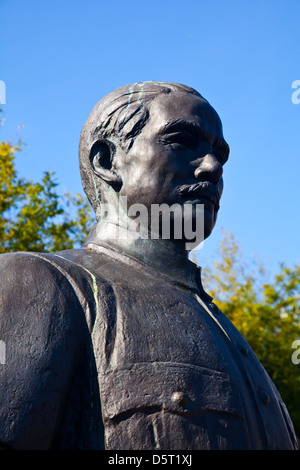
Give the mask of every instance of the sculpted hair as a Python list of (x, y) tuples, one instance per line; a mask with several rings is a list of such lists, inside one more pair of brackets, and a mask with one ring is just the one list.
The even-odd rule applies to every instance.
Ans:
[(117, 141), (125, 151), (129, 150), (133, 144), (135, 137), (140, 133), (147, 121), (149, 116), (148, 104), (156, 97), (160, 94), (165, 94), (177, 92), (184, 92), (193, 94), (199, 97), (204, 98), (195, 90), (185, 85), (167, 82), (149, 81), (151, 82), (140, 82), (123, 86), (113, 91), (100, 100), (95, 106), (90, 114), (83, 127), (80, 138), (79, 149), (79, 160), (82, 182), (84, 190), (95, 212), (101, 203), (102, 193), (101, 183), (95, 179), (91, 166), (90, 155), (93, 144), (100, 139), (108, 139), (113, 142)]

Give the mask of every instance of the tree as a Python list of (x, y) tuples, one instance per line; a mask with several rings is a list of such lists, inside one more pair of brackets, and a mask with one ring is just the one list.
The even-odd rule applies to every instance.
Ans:
[(204, 270), (203, 282), (208, 293), (212, 296), (219, 307), (232, 322), (246, 339), (273, 380), (287, 406), (294, 424), (297, 435), (300, 435), (300, 409), (299, 405), (300, 387), (300, 364), (292, 362), (293, 348), (294, 342), (300, 340), (300, 266), (288, 267), (282, 263), (279, 274), (275, 275), (271, 282), (266, 282), (266, 270), (264, 265), (257, 261), (251, 264), (244, 261), (240, 247), (230, 232), (225, 232), (220, 247), (220, 252), (217, 259)]
[(0, 145), (0, 253), (12, 251), (29, 251), (46, 252), (57, 251), (76, 247), (82, 243), (86, 236), (92, 223), (91, 209), (87, 201), (79, 194), (72, 196), (67, 193), (61, 196), (57, 192), (57, 185), (53, 173), (45, 172), (41, 182), (33, 182), (20, 177), (15, 166), (15, 154), (20, 151), (22, 146), (20, 142), (16, 145), (3, 141)]

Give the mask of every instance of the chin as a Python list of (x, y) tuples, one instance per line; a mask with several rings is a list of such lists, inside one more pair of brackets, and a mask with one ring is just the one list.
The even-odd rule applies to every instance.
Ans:
[(186, 231), (185, 226), (183, 229), (183, 239), (186, 245), (189, 245), (188, 251), (195, 248), (202, 243), (205, 239), (209, 237), (214, 228), (216, 219), (214, 210), (210, 210), (206, 209), (203, 214), (201, 210), (201, 224), (199, 227), (199, 218), (196, 223), (197, 215), (194, 210), (193, 213), (192, 224), (191, 223), (191, 219), (185, 219), (183, 224), (191, 229), (191, 224), (192, 226), (192, 234), (190, 231)]
[(213, 213), (206, 211), (204, 213), (204, 239), (207, 239), (211, 234), (213, 230), (216, 223), (216, 219), (217, 217), (214, 211), (213, 212)]

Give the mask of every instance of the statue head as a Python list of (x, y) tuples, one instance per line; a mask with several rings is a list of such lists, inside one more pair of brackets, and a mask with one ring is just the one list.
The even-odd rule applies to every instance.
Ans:
[(127, 208), (138, 203), (150, 210), (152, 204), (163, 204), (190, 204), (192, 208), (197, 204), (204, 204), (204, 223), (205, 239), (210, 234), (215, 224), (219, 207), (219, 202), (223, 189), (222, 168), (229, 156), (229, 148), (223, 136), (221, 120), (216, 112), (211, 106), (195, 89), (179, 84), (153, 81), (137, 83), (124, 86), (110, 93), (98, 102), (89, 116), (82, 130), (79, 148), (80, 170), (84, 189), (98, 220), (101, 213), (101, 204), (118, 205), (121, 197), (127, 197)]

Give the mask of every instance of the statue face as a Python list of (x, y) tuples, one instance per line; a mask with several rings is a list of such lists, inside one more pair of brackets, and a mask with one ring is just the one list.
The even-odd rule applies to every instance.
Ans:
[(151, 204), (166, 204), (171, 205), (175, 203), (184, 204), (204, 204), (204, 224), (205, 238), (210, 234), (215, 224), (221, 195), (223, 190), (222, 167), (228, 157), (229, 150), (222, 133), (222, 125), (219, 117), (212, 107), (203, 99), (194, 95), (183, 92), (179, 92), (175, 94), (158, 95), (149, 105), (149, 119), (127, 154), (121, 155), (116, 160), (115, 165), (123, 184), (119, 195), (127, 197), (128, 206), (138, 203), (146, 206), (150, 214)]

